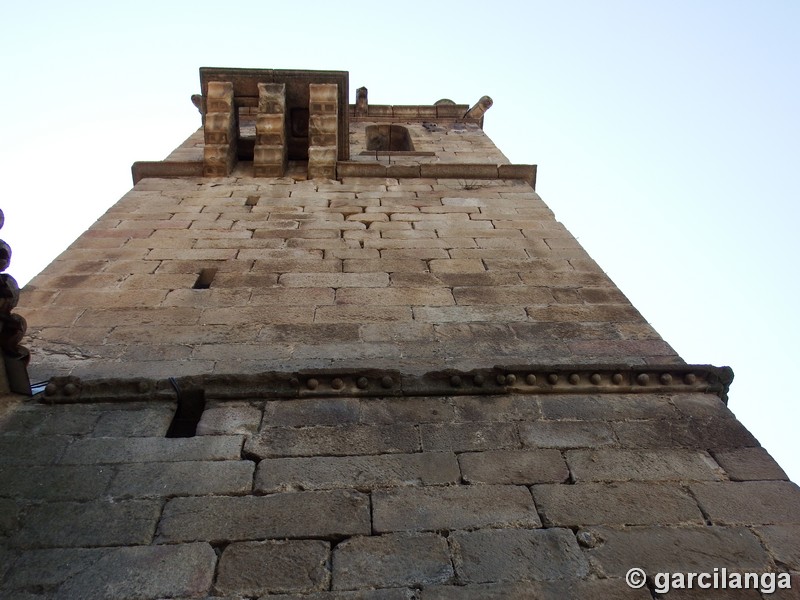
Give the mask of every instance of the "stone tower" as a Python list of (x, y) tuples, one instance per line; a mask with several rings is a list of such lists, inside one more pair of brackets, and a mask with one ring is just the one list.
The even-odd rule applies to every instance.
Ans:
[[(370, 105), (365, 87), (350, 98), (347, 72), (203, 69), (196, 103), (204, 125), (163, 161), (133, 164), (134, 187), (24, 289), (21, 298), (37, 395), (16, 402), (0, 429), (0, 596), (19, 598), (268, 598), (326, 600), (538, 598), (662, 598), (662, 573), (707, 572), (718, 581), (737, 571), (757, 574), (757, 588), (697, 597), (756, 598), (800, 570), (800, 491), (726, 407), (730, 368), (686, 364), (648, 324), (535, 193), (536, 166), (511, 164), (482, 131), (488, 96), (471, 105), (444, 100), (421, 106)], [(625, 582), (633, 567), (643, 568), (648, 579), (636, 589)], [(694, 597), (705, 589), (670, 592), (669, 598)], [(797, 597), (781, 589), (769, 598)]]

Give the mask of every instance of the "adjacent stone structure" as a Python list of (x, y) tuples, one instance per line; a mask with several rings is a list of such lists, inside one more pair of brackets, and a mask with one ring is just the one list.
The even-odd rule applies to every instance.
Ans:
[[(369, 105), (364, 87), (349, 108), (347, 73), (203, 68), (198, 106), (206, 124), (163, 162), (134, 164), (134, 187), (22, 291), (35, 380), (48, 382), (31, 400), (6, 395), (15, 408), (0, 421), (0, 596), (11, 598), (269, 598), (318, 600), (515, 599), (794, 598), (796, 590), (660, 590), (658, 572), (750, 571), (763, 575), (789, 573), (800, 587), (800, 491), (726, 406), (730, 368), (686, 364), (650, 326), (554, 216), (534, 190), (536, 167), (510, 164), (481, 129), (490, 98), (471, 106), (445, 100), (422, 106)], [(624, 577), (635, 566), (648, 574), (642, 587), (630, 588)]]

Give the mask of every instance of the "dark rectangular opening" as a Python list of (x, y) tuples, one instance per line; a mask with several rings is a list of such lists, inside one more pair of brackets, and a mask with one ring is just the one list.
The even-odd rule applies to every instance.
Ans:
[(216, 274), (217, 270), (216, 268), (205, 268), (200, 271), (197, 279), (191, 289), (209, 289), (214, 278)]
[(196, 429), (204, 411), (205, 407), (205, 402), (204, 391), (201, 389), (193, 390), (179, 390), (177, 400), (177, 408), (174, 416), (166, 435), (167, 438), (177, 438), (194, 437), (196, 434)]

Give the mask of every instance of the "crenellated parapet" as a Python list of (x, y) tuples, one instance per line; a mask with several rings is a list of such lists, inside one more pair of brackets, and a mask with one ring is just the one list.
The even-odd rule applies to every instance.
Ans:
[[(12, 312), (17, 306), (19, 299), (19, 287), (15, 279), (4, 271), (9, 267), (12, 253), (9, 245), (4, 241), (0, 239), (0, 351), (2, 355), (2, 367), (0, 375), (0, 392), (11, 392), (29, 395), (31, 391), (27, 368), (30, 358), (30, 351), (20, 344), (27, 328), (26, 320), (21, 316)], [(0, 209), (0, 229), (4, 222), (4, 215)]]

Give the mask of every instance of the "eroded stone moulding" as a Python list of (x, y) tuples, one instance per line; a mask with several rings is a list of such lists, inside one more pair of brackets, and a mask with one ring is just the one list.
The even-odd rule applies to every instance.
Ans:
[[(30, 360), (30, 351), (20, 344), (27, 328), (25, 318), (11, 311), (17, 306), (19, 299), (19, 288), (15, 279), (10, 274), (3, 272), (9, 267), (11, 258), (11, 247), (4, 241), (0, 239), (0, 352), (2, 352), (2, 367), (0, 375), (0, 393), (11, 392), (30, 395), (31, 391), (30, 382), (27, 371), (27, 366)], [(0, 209), (0, 229), (4, 223), (4, 215)]]

